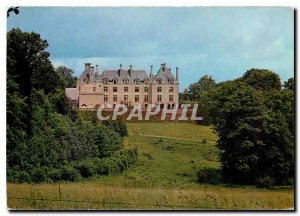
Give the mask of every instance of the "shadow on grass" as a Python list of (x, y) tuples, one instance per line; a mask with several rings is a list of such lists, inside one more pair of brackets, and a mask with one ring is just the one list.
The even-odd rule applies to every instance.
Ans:
[(212, 184), (214, 185), (223, 183), (221, 181), (221, 173), (220, 169), (212, 168), (204, 168), (200, 170), (199, 170), (197, 174), (198, 180), (199, 183), (206, 184)]

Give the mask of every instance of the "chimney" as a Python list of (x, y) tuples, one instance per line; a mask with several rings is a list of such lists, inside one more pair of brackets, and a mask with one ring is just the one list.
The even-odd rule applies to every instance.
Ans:
[(120, 70), (122, 70), (122, 64), (120, 64)]
[(94, 66), (91, 66), (90, 69), (91, 74), (94, 74)]
[(96, 73), (98, 73), (98, 65), (96, 65)]
[(130, 68), (128, 72), (128, 73), (131, 78), (132, 72), (132, 65), (130, 65)]
[(165, 71), (166, 63), (162, 63), (164, 64), (161, 64), (161, 67), (163, 71)]
[(150, 68), (150, 76), (153, 76), (153, 65), (151, 65)]
[(176, 81), (178, 81), (179, 77), (179, 71), (177, 66), (176, 68)]

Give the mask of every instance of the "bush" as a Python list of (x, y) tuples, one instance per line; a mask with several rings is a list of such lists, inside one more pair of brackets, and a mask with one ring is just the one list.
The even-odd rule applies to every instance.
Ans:
[(51, 180), (55, 182), (58, 181), (62, 180), (62, 169), (54, 168), (55, 169), (51, 169), (48, 173), (48, 176)]
[(97, 145), (98, 149), (98, 153), (97, 153), (100, 158), (112, 156), (114, 153), (122, 148), (122, 139), (118, 133), (107, 127), (102, 125), (100, 125), (97, 129), (97, 130), (95, 138), (95, 144)]
[(83, 161), (76, 165), (75, 166), (76, 169), (80, 172), (81, 176), (87, 178), (93, 176), (96, 172), (96, 167), (92, 160), (85, 160), (87, 161)]
[(34, 168), (31, 172), (31, 180), (34, 182), (43, 182), (47, 180), (47, 175), (45, 171), (46, 170), (41, 167), (36, 167), (38, 168)]
[(9, 182), (22, 183), (27, 182), (31, 182), (31, 178), (30, 174), (26, 171), (15, 171), (10, 168), (8, 168), (7, 171), (7, 181)]
[(125, 121), (117, 120), (113, 120), (115, 121), (104, 121), (103, 124), (119, 134), (122, 137), (128, 136), (128, 132), (127, 127)]
[(269, 188), (275, 185), (276, 182), (275, 179), (269, 176), (265, 176), (267, 177), (259, 178), (258, 177), (257, 183), (257, 187), (265, 188)]
[(81, 177), (79, 171), (72, 166), (68, 165), (66, 165), (62, 167), (62, 174), (61, 176), (62, 180), (69, 181), (76, 181), (80, 180)]
[(197, 174), (198, 176), (198, 180), (200, 183), (215, 184), (220, 182), (220, 175), (219, 170), (207, 169), (202, 169), (204, 170), (200, 170)]

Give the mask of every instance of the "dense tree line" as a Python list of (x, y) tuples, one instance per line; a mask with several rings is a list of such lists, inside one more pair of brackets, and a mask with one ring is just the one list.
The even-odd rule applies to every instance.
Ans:
[(252, 184), (265, 187), (269, 187), (275, 185), (283, 185), (292, 184), (294, 179), (295, 153), (295, 136), (294, 83), (293, 78), (289, 79), (282, 88), (279, 76), (275, 73), (269, 70), (251, 69), (238, 79), (219, 83), (201, 95), (200, 100), (204, 114), (204, 118), (209, 118), (219, 136), (218, 147), (221, 151), (220, 159), (221, 165), (221, 174), (223, 182), (238, 184)]
[(73, 109), (63, 90), (67, 87), (74, 87), (76, 80), (73, 76), (73, 71), (64, 67), (54, 69), (49, 59), (50, 54), (46, 51), (48, 44), (46, 40), (41, 39), (39, 34), (23, 32), (19, 29), (13, 29), (7, 33), (7, 180), (11, 182), (30, 182), (53, 181), (74, 181), (96, 175), (104, 175), (123, 171), (135, 162), (137, 155), (136, 149), (123, 149), (123, 137), (127, 135), (127, 129), (124, 122), (108, 122), (104, 123), (83, 121), (77, 111)]

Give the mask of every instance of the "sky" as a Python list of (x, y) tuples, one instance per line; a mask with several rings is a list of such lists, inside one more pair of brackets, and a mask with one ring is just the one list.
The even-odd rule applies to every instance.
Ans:
[(134, 69), (144, 69), (150, 74), (150, 65), (153, 65), (153, 72), (157, 71), (162, 63), (166, 63), (175, 73), (175, 68), (179, 67), (180, 92), (205, 75), (210, 75), (218, 82), (237, 78), (243, 75), (247, 70), (254, 68), (269, 69), (279, 74), (283, 82), (294, 75), (294, 8), (282, 7), (20, 7), (20, 15), (11, 14), (7, 22), (7, 30), (14, 28), (19, 28), (23, 31), (39, 33), (43, 39), (47, 40), (49, 44), (50, 59), (55, 67), (65, 66), (73, 70), (78, 77), (84, 70), (84, 63), (89, 62), (94, 65), (98, 64), (100, 71), (109, 68), (118, 68), (121, 63), (125, 69), (132, 65)]

